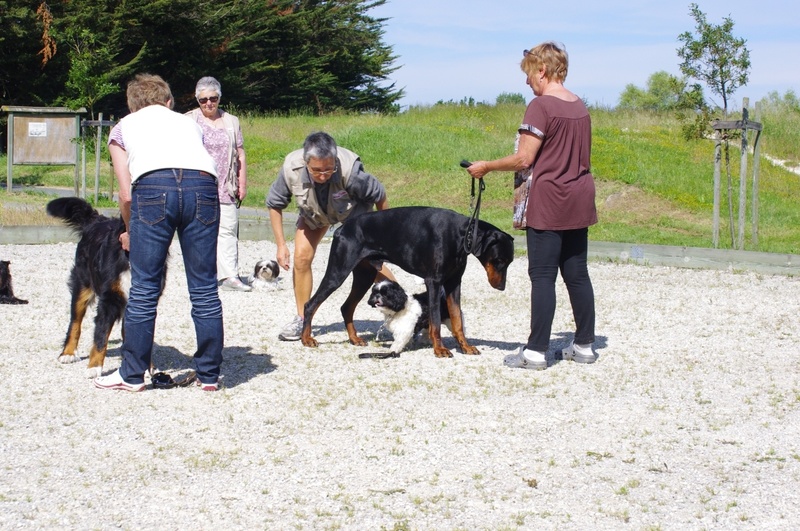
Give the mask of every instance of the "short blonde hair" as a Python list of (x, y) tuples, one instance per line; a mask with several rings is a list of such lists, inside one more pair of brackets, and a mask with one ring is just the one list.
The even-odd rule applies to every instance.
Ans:
[(160, 76), (143, 73), (135, 76), (127, 85), (127, 101), (128, 107), (131, 112), (135, 112), (145, 107), (152, 105), (162, 105), (172, 109), (173, 101), (173, 97), (169, 85)]
[(564, 45), (549, 41), (538, 45), (532, 49), (523, 51), (524, 56), (520, 65), (521, 69), (529, 76), (531, 73), (538, 72), (543, 66), (545, 70), (545, 77), (549, 80), (563, 83), (567, 77), (568, 69), (568, 54)]

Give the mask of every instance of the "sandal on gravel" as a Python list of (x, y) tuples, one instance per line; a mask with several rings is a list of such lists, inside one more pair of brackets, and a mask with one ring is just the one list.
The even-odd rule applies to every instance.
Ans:
[(587, 345), (581, 345), (573, 343), (572, 343), (561, 351), (562, 355), (562, 360), (566, 361), (571, 360), (577, 363), (584, 364), (590, 364), (595, 362), (598, 356), (592, 351), (591, 344)]
[(159, 372), (152, 375), (151, 380), (154, 389), (170, 389), (176, 387), (185, 387), (196, 381), (196, 375), (195, 371), (190, 371), (177, 380), (175, 380), (168, 374), (164, 372)]
[[(535, 370), (543, 370), (547, 368), (547, 362), (545, 353), (525, 349), (524, 346), (520, 348), (519, 353), (506, 356), (503, 361), (504, 365), (508, 367)], [(528, 356), (524, 355), (528, 352)]]

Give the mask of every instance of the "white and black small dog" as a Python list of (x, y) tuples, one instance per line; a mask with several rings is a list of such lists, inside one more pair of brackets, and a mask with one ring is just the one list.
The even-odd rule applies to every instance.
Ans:
[(253, 273), (248, 276), (247, 283), (256, 290), (260, 290), (277, 289), (278, 285), (280, 270), (276, 260), (260, 260), (255, 265)]
[[(409, 297), (400, 284), (394, 281), (384, 280), (373, 285), (368, 301), (369, 305), (380, 310), (386, 317), (384, 324), (393, 334), (393, 342), (390, 348), (391, 352), (398, 354), (415, 338), (419, 332), (429, 328), (429, 308), (427, 292), (419, 293)], [(443, 291), (440, 305), (441, 322), (450, 328), (450, 319)]]

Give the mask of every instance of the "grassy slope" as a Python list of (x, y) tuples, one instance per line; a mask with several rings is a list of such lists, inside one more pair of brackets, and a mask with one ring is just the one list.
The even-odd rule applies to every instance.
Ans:
[[(246, 206), (261, 206), (285, 154), (299, 147), (307, 133), (320, 129), (330, 132), (340, 144), (360, 153), (367, 169), (385, 183), (392, 206), (419, 204), (439, 206), (469, 214), (471, 183), (466, 173), (457, 165), (462, 158), (475, 159), (497, 158), (510, 152), (524, 108), (519, 106), (439, 106), (413, 109), (398, 116), (354, 115), (269, 117), (241, 116), (248, 161), (249, 191)], [(600, 223), (589, 231), (592, 240), (707, 247), (711, 245), (713, 190), (713, 141), (687, 142), (680, 137), (680, 125), (671, 117), (626, 114), (595, 109), (593, 115), (593, 172), (597, 182)], [(795, 202), (800, 193), (800, 178), (762, 160), (760, 174), (759, 251), (800, 253), (800, 213)], [(512, 187), (510, 174), (489, 174), (480, 217), (512, 233), (510, 215)], [(15, 182), (26, 181), (71, 186), (73, 172), (61, 169), (15, 167)], [(724, 171), (720, 235), (720, 247), (731, 247)], [(734, 200), (738, 203), (739, 150), (731, 149)], [(750, 250), (750, 185), (748, 180), (748, 215), (746, 246)], [(749, 160), (748, 177), (752, 175), (752, 156)], [(765, 134), (762, 146), (770, 144)], [(734, 228), (739, 225), (734, 211)]]

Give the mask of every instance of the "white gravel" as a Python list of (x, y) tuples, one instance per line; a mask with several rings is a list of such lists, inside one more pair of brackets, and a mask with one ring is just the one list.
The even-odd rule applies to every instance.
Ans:
[[(359, 360), (357, 355), (389, 344), (358, 348), (348, 344), (339, 312), (349, 282), (321, 307), (313, 323), (319, 349), (277, 341), (278, 332), (295, 310), (288, 274), (281, 289), (248, 293), (221, 292), (226, 322), (224, 389), (214, 394), (192, 388), (125, 393), (96, 390), (85, 376), (86, 360), (67, 366), (56, 362), (69, 320), (68, 274), (75, 245), (0, 245), (0, 259), (10, 260), (17, 297), (30, 299), (29, 306), (0, 306), (0, 479), (0, 528), (7, 529), (507, 529), (787, 529), (800, 527), (800, 279), (780, 276), (602, 263), (590, 264), (597, 302), (598, 363), (587, 366), (558, 361), (542, 372), (506, 369), (501, 361), (528, 336), (529, 287), (524, 256), (512, 263), (506, 292), (492, 291), (478, 262), (472, 257), (462, 287), (468, 336), (483, 355), (436, 359), (428, 347), (405, 352), (398, 360)], [(179, 248), (173, 247), (172, 267), (156, 330), (158, 368), (177, 374), (190, 368), (194, 337)], [(551, 350), (567, 345), (574, 329), (566, 293), (561, 282)], [(272, 242), (241, 242), (242, 268), (276, 254)], [(373, 339), (383, 317), (363, 302), (356, 314), (356, 325), (366, 339)], [(120, 366), (119, 328), (113, 332), (106, 372)], [(415, 278), (396, 270), (397, 278), (411, 291), (422, 290)], [(85, 323), (81, 352), (88, 355), (93, 313)], [(315, 267), (320, 280), (327, 258), (328, 245), (322, 244)], [(445, 330), (446, 346), (456, 347)]]

